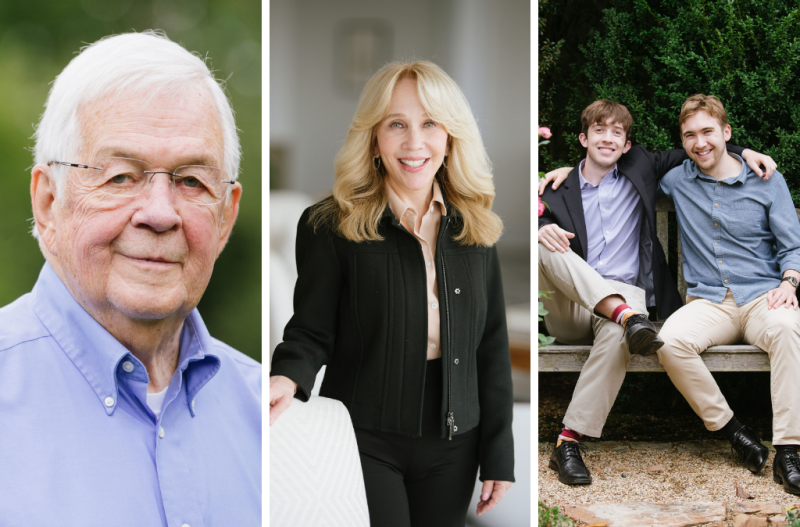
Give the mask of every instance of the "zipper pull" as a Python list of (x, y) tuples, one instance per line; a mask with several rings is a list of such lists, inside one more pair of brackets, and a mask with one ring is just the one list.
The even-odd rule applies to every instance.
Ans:
[(454, 420), (453, 412), (448, 412), (447, 417), (447, 425), (449, 429), (449, 440), (452, 440), (452, 436), (455, 427)]

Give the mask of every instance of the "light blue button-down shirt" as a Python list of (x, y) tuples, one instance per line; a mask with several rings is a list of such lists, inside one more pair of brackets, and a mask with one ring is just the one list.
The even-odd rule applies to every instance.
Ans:
[(765, 183), (738, 156), (731, 154), (741, 162), (742, 169), (738, 176), (719, 181), (702, 173), (691, 159), (668, 172), (660, 183), (660, 190), (674, 201), (681, 234), (684, 278), (687, 284), (687, 295), (703, 298), (720, 304), (730, 288), (737, 305), (742, 305), (779, 286), (784, 271), (789, 269), (800, 271), (800, 226), (791, 197), (783, 176), (778, 171)]
[(186, 319), (180, 337), (179, 366), (169, 384), (159, 420), (145, 402), (149, 377), (142, 363), (97, 323), (74, 299), (52, 268), (46, 263), (32, 292), (0, 310), (0, 527), (61, 526), (202, 527), (221, 526), (261, 526), (261, 365), (211, 337), (196, 309)]
[(643, 205), (639, 194), (631, 182), (625, 177), (619, 174), (616, 166), (606, 174), (598, 185), (592, 185), (581, 175), (585, 160), (579, 164), (579, 180), (587, 234), (588, 255), (585, 261), (604, 278), (635, 285), (639, 272), (639, 244)]

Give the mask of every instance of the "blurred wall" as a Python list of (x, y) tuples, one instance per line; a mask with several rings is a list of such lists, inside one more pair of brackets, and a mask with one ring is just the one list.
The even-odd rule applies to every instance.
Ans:
[[(361, 90), (345, 91), (337, 80), (341, 75), (340, 43), (336, 41), (343, 27), (365, 19), (375, 21), (390, 35), (391, 49), (386, 60), (429, 59), (442, 66), (463, 89), (477, 119), (487, 151), (495, 167), (496, 199), (494, 209), (505, 221), (506, 231), (498, 246), (501, 251), (505, 247), (526, 254), (530, 246), (530, 8), (528, 0), (410, 0), (403, 2), (384, 0), (272, 0), (270, 7), (270, 110), (271, 188), (299, 190), (320, 198), (332, 189), (334, 157), (344, 141)], [(374, 62), (373, 71), (377, 70), (385, 61)]]
[(36, 2), (0, 2), (0, 153), (2, 190), (0, 194), (0, 307), (30, 291), (44, 262), (35, 240), (29, 234), (32, 214), (29, 195), (32, 135), (41, 113), (52, 81), (82, 47), (107, 35), (135, 30), (163, 29), (171, 39), (208, 58), (218, 78), (227, 79), (228, 93), (236, 113), (243, 151), (240, 180), (244, 188), (239, 218), (227, 247), (217, 262), (212, 279), (199, 308), (212, 335), (257, 359), (261, 353), (261, 10), (260, 3), (248, 0), (40, 0)]

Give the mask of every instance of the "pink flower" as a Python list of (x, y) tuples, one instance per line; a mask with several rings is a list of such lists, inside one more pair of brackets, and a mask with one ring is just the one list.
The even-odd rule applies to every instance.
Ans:
[(538, 216), (542, 216), (545, 210), (546, 206), (541, 200), (541, 197), (539, 197), (538, 200)]
[(541, 125), (538, 129), (538, 135), (545, 139), (549, 139), (552, 137), (552, 133), (548, 127), (541, 127)]

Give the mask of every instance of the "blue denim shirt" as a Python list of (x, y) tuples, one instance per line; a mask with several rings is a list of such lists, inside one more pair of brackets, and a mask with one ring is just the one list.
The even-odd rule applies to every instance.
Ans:
[(45, 265), (32, 292), (0, 310), (0, 524), (4, 527), (52, 526), (208, 527), (224, 525), (261, 526), (261, 365), (211, 337), (196, 309), (186, 318), (180, 337), (178, 368), (171, 379), (159, 419), (145, 403), (149, 378), (145, 366), (80, 306), (49, 264)]
[(684, 277), (688, 286), (687, 295), (703, 298), (720, 304), (729, 288), (738, 306), (742, 305), (779, 286), (784, 271), (791, 269), (800, 271), (800, 224), (784, 177), (778, 171), (765, 183), (738, 156), (731, 154), (741, 162), (742, 170), (738, 176), (719, 181), (702, 173), (693, 161), (689, 160), (668, 172), (660, 183), (660, 190), (674, 202), (680, 227)]

